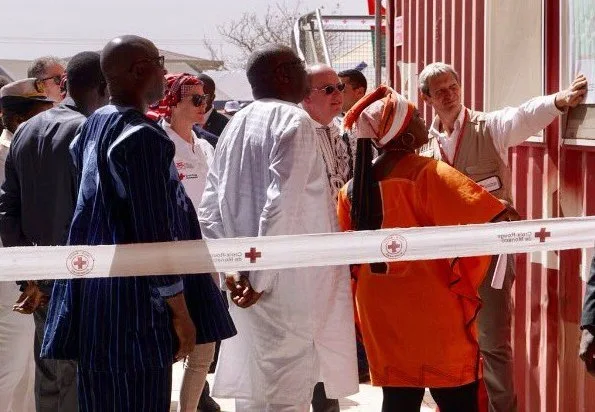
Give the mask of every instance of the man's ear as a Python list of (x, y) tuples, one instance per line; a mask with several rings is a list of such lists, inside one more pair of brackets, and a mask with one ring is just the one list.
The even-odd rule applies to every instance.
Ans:
[(423, 92), (420, 90), (418, 90), (418, 92), (419, 96), (424, 103), (430, 104), (429, 99), (430, 101), (430, 96), (428, 96)]
[(303, 98), (303, 102), (308, 103), (308, 104), (311, 103), (311, 93), (309, 93)]

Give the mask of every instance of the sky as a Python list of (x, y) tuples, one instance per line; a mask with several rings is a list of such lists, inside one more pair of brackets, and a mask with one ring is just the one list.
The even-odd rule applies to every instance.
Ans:
[(228, 21), (238, 20), (243, 13), (253, 11), (264, 14), (269, 6), (279, 2), (292, 7), (299, 2), (301, 10), (307, 12), (319, 7), (330, 14), (339, 8), (341, 14), (368, 14), (367, 0), (235, 0), (228, 1), (210, 0), (96, 0), (64, 0), (41, 1), (3, 0), (3, 18), (0, 24), (0, 59), (31, 59), (44, 55), (53, 55), (65, 57), (84, 50), (100, 50), (108, 40), (121, 34), (137, 34), (153, 40), (159, 48), (203, 58), (211, 58), (203, 45), (203, 38), (209, 38), (215, 47), (226, 44), (219, 38), (216, 27)]

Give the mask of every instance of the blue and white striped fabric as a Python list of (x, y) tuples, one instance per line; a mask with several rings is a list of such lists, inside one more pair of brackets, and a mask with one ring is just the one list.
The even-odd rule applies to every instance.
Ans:
[[(73, 159), (79, 172), (80, 186), (73, 221), (70, 229), (69, 244), (78, 245), (114, 244), (199, 239), (200, 233), (196, 213), (181, 184), (172, 161), (174, 154), (174, 145), (159, 126), (134, 109), (109, 105), (95, 112), (84, 125), (80, 135), (71, 145)], [(171, 366), (176, 343), (172, 330), (170, 315), (165, 299), (183, 291), (182, 277), (177, 276), (155, 276), (100, 279), (69, 280), (56, 282), (45, 334), (42, 357), (77, 359), (81, 370), (117, 373), (163, 369)], [(224, 322), (213, 321), (215, 331), (222, 324), (233, 329), (233, 325), (224, 318)], [(202, 293), (220, 295), (216, 288), (206, 288)], [(219, 296), (220, 313), (229, 317)], [(206, 297), (202, 296), (195, 300), (204, 301)], [(191, 275), (203, 278), (210, 275)]]

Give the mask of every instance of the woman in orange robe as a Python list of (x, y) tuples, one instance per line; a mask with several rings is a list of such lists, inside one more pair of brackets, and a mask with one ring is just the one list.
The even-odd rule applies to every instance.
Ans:
[[(475, 319), (481, 304), (477, 291), (491, 261), (491, 257), (467, 257), (463, 258), (364, 264), (354, 267), (356, 311), (369, 361), (372, 385), (384, 387), (383, 411), (419, 411), (425, 388), (429, 388), (442, 412), (480, 411), (478, 397), (481, 376), (481, 365)], [(427, 128), (413, 104), (388, 87), (382, 86), (357, 103), (346, 116), (345, 123), (358, 139), (357, 161), (354, 178), (339, 193), (338, 214), (342, 230), (369, 230), (387, 228), (469, 224), (503, 220), (507, 213), (503, 204), (474, 182), (445, 163), (416, 155), (414, 151), (427, 142)], [(378, 148), (380, 155), (372, 165), (371, 142)]]

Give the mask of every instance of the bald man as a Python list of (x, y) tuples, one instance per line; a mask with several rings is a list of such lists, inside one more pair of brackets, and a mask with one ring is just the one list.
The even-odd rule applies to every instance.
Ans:
[[(173, 163), (174, 145), (161, 128), (144, 116), (148, 105), (163, 98), (164, 78), (163, 58), (151, 41), (135, 36), (122, 36), (110, 41), (101, 52), (101, 65), (111, 97), (110, 104), (94, 112), (83, 126), (80, 134), (70, 146), (78, 173), (80, 188), (68, 241), (72, 245), (90, 245), (157, 242), (200, 238), (196, 214), (179, 180)], [(171, 364), (189, 354), (195, 343), (195, 329), (188, 313), (183, 292), (183, 284), (180, 276), (153, 276), (72, 280), (56, 282), (51, 300), (42, 355), (50, 358), (61, 357), (78, 360), (79, 411), (169, 411), (171, 394)], [(92, 257), (89, 252), (83, 252), (77, 257), (87, 265), (67, 265), (74, 274), (83, 275), (92, 270)]]
[(314, 122), (317, 134), (317, 141), (325, 163), (330, 188), (333, 199), (337, 199), (339, 190), (343, 187), (352, 176), (352, 154), (346, 135), (344, 140), (334, 120), (341, 112), (343, 104), (343, 92), (345, 88), (334, 69), (326, 65), (315, 65), (307, 68), (308, 78), (308, 84), (307, 93), (302, 102), (302, 106)]
[[(277, 45), (271, 45), (254, 53), (248, 60), (247, 75), (256, 101), (236, 114), (225, 128), (218, 144), (199, 211), (199, 217), (204, 237), (211, 238), (283, 235), (336, 231), (338, 224), (324, 162), (317, 148), (316, 133), (309, 117), (297, 104), (306, 96), (306, 74), (303, 63), (290, 48)], [(323, 382), (329, 399), (338, 398), (358, 392), (355, 352), (352, 302), (348, 267), (342, 266), (286, 270), (278, 271), (255, 271), (228, 278), (226, 283), (234, 303), (229, 309), (239, 334), (223, 342), (213, 387), (214, 397), (236, 398), (236, 412), (307, 412), (317, 382)]]

